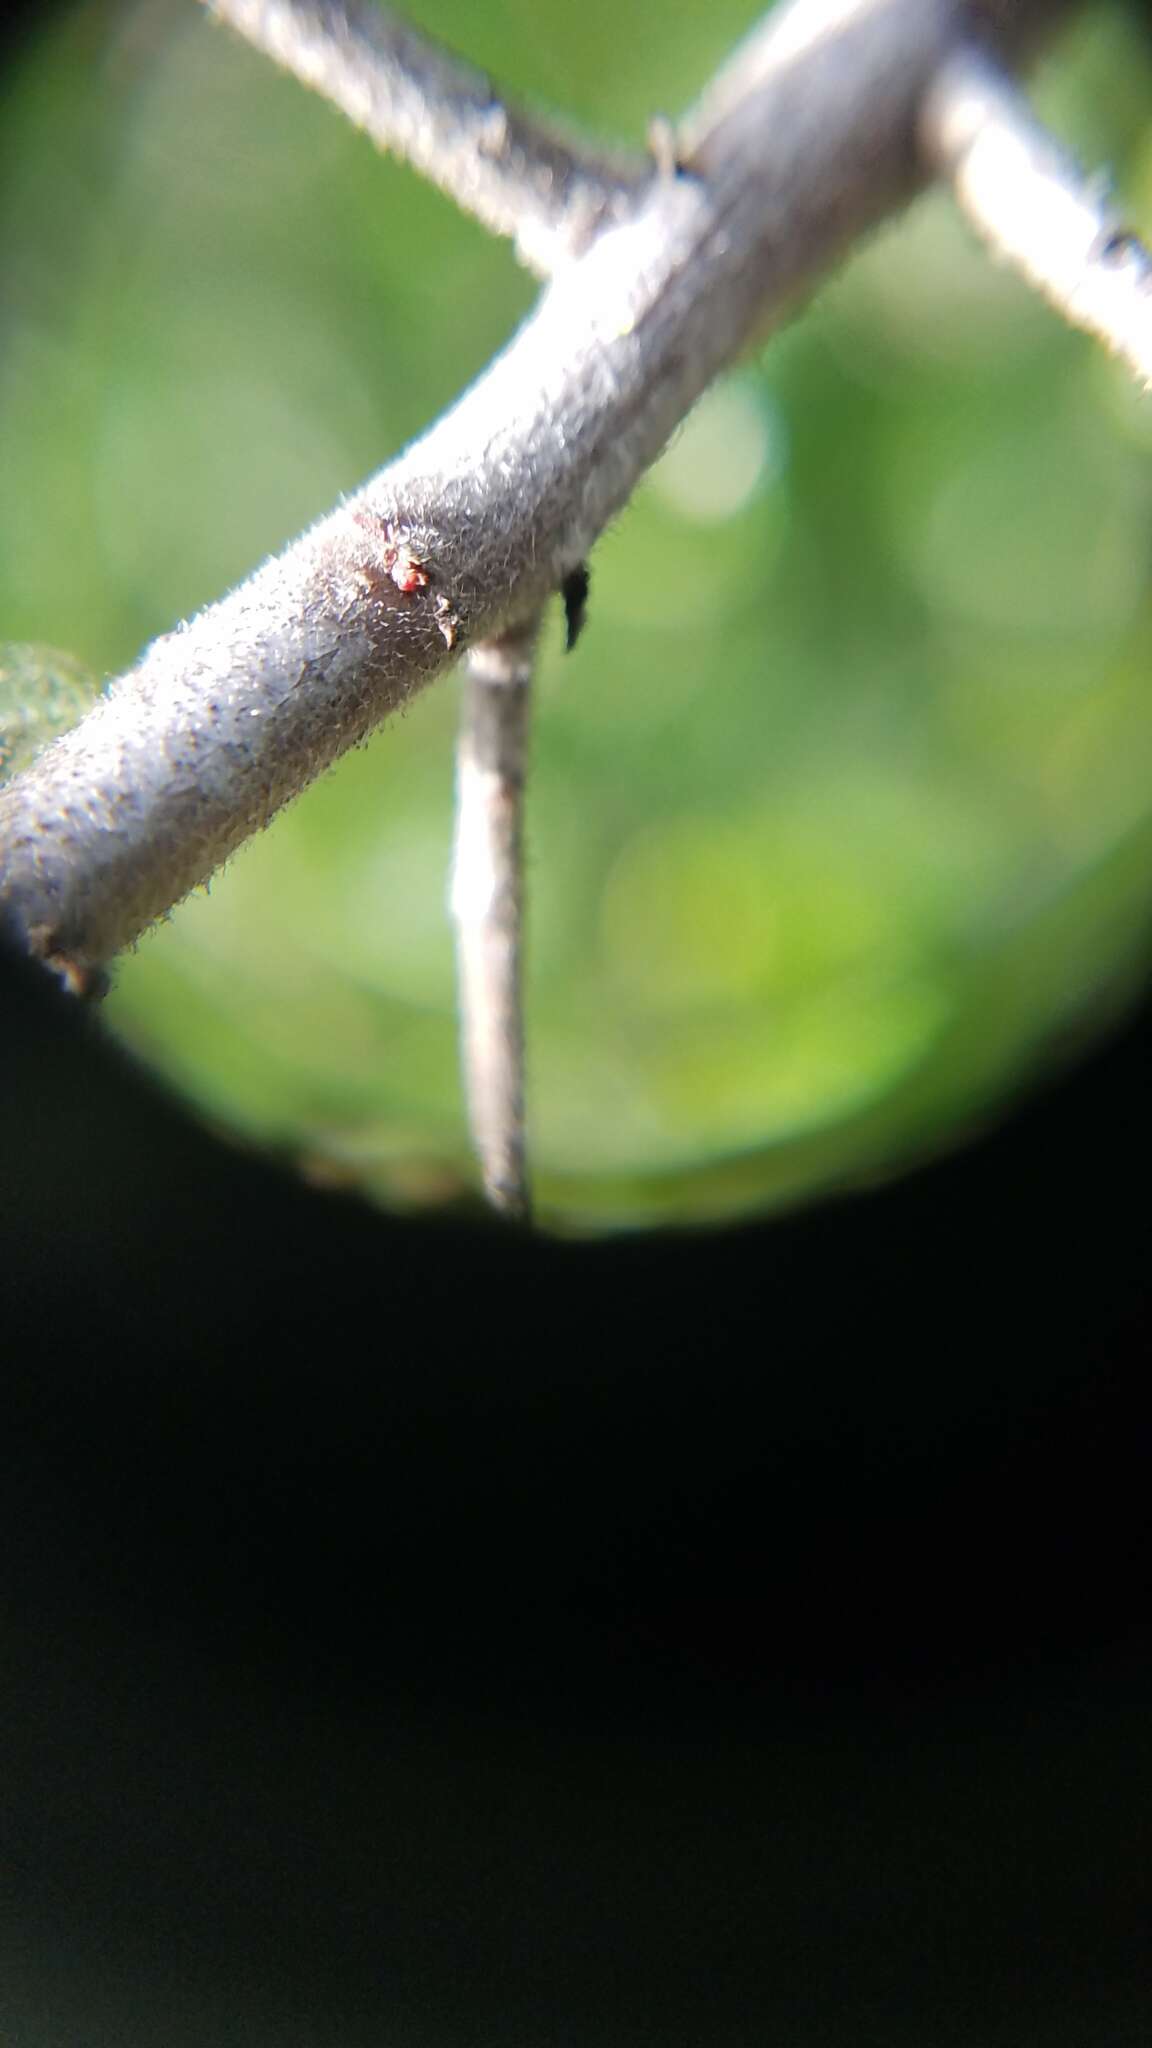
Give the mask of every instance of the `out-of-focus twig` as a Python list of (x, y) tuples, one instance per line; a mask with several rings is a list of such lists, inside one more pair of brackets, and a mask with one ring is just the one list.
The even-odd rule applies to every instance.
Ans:
[(1088, 177), (1037, 120), (1016, 83), (983, 53), (965, 48), (947, 58), (926, 97), (920, 126), (931, 164), (949, 178), (961, 207), (992, 251), (1014, 267), (1074, 325), (1094, 334), (1148, 386), (1152, 383), (1152, 257), (1107, 202), (1103, 181)]
[(517, 108), (499, 95), (489, 78), (371, 0), (203, 0), (210, 11), (303, 82), (334, 103), (381, 148), (402, 157), (493, 231), (512, 238), (524, 262), (543, 276), (585, 245), (603, 221), (621, 212), (628, 199), (652, 174), (652, 165), (644, 156), (594, 149), (556, 124)]
[(528, 1220), (529, 1204), (525, 1141), (525, 1077), (522, 978), (523, 932), (523, 808), (532, 678), (540, 616), (472, 650), (465, 663), (457, 767), (456, 826), (451, 905), (456, 924), (462, 1060), (471, 1128), (487, 1194), (493, 1205), (514, 1220)]

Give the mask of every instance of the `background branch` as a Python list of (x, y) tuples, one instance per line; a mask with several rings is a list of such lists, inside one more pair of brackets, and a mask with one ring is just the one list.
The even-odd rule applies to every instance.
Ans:
[(544, 276), (587, 243), (598, 225), (624, 211), (629, 196), (652, 176), (652, 164), (643, 156), (596, 150), (554, 125), (513, 106), (499, 94), (489, 78), (370, 0), (203, 0), (209, 10), (305, 84), (324, 95), (381, 148), (405, 159), (493, 232), (512, 237), (523, 262)]
[(462, 1060), (472, 1136), (490, 1201), (512, 1219), (526, 1220), (529, 1212), (525, 1130), (525, 1071), (522, 984), (523, 926), (523, 805), (533, 672), (539, 617), (472, 651), (465, 665), (457, 762), (457, 796), (451, 909), (456, 923)]
[(951, 181), (959, 204), (988, 246), (1034, 285), (1070, 323), (1095, 335), (1147, 385), (1152, 382), (1152, 261), (1143, 245), (1108, 204), (1101, 180), (1086, 178), (1072, 158), (1040, 124), (1010, 77), (979, 51), (963, 49), (949, 57), (925, 101), (922, 128), (927, 152)]
[[(223, 601), (153, 644), (89, 716), (0, 795), (0, 910), (33, 951), (84, 967), (102, 963), (201, 882), (279, 807), (467, 648), (531, 614), (584, 557), (701, 392), (759, 329), (784, 317), (854, 240), (917, 190), (928, 175), (916, 143), (921, 99), (949, 53), (978, 26), (1017, 52), (1061, 11), (1037, 0), (973, 10), (944, 0), (860, 0), (837, 13), (799, 0), (769, 17), (686, 130), (698, 175), (655, 178), (637, 197), (630, 217), (603, 230), (580, 259), (563, 267), (519, 335), (459, 403), (410, 450)], [(405, 559), (425, 565), (418, 585), (396, 570)]]

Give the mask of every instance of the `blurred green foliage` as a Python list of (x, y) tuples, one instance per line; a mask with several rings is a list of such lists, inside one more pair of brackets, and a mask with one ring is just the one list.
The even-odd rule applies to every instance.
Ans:
[(0, 785), (22, 772), (53, 739), (77, 722), (101, 694), (101, 685), (71, 656), (54, 648), (0, 642)]
[[(567, 663), (555, 620), (541, 673), (530, 803), (532, 1148), (543, 1215), (557, 1227), (609, 1227), (762, 1208), (887, 1169), (963, 1127), (1113, 1010), (1145, 968), (1152, 889), (1152, 625), (1145, 585), (1152, 538), (1152, 411), (1115, 368), (988, 261), (937, 194), (861, 253), (802, 320), (708, 395), (594, 559), (590, 629)], [(6, 77), (0, 137), (0, 637), (67, 647), (100, 674), (121, 670), (146, 640), (220, 593), (416, 435), (483, 366), (531, 304), (534, 288), (508, 252), (184, 0), (65, 13)], [(457, 1079), (452, 950), (446, 911), (455, 692), (449, 683), (334, 771), (120, 966), (109, 1022), (225, 1125), (283, 1146), (319, 1174), (359, 1180), (394, 1202), (442, 1201), (473, 1183)], [(635, 143), (653, 111), (683, 107), (752, 19), (747, 0), (670, 12), (657, 0), (589, 0), (578, 10), (532, 0), (423, 0), (410, 14), (520, 93)], [(1097, 9), (1053, 55), (1038, 85), (1042, 108), (1089, 162), (1107, 160), (1136, 222), (1152, 223), (1149, 53), (1126, 15)]]

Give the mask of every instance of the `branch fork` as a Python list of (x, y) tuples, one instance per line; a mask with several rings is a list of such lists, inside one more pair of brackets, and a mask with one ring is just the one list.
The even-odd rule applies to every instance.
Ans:
[(346, 750), (463, 654), (467, 667), (455, 891), (470, 1041), (465, 1063), (486, 1181), (509, 1211), (525, 1213), (518, 858), (531, 659), (542, 605), (563, 589), (571, 640), (584, 614), (583, 559), (700, 394), (752, 339), (785, 318), (856, 240), (942, 172), (984, 235), (1072, 319), (1100, 335), (1147, 381), (1151, 372), (1149, 258), (1033, 122), (1010, 75), (1065, 11), (1059, 0), (792, 0), (764, 18), (679, 128), (656, 123), (649, 155), (597, 150), (503, 101), (488, 80), (368, 0), (204, 0), (214, 13), (440, 185), (551, 280), (534, 314), (480, 379), (424, 437), (222, 601), (154, 643), (87, 716), (0, 794), (0, 918), (19, 941), (83, 986)]

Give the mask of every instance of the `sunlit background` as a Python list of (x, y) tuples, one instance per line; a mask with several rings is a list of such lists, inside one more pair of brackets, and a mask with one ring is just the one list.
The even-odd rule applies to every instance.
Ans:
[[(888, 1170), (972, 1127), (1103, 1025), (1147, 973), (1152, 902), (1152, 401), (984, 256), (942, 196), (932, 196), (862, 253), (799, 322), (708, 394), (593, 560), (590, 626), (571, 659), (552, 620), (540, 678), (529, 817), (531, 1142), (540, 1209), (554, 1228), (610, 1228), (763, 1209)], [(75, 664), (100, 680), (128, 666), (143, 643), (225, 590), (413, 438), (483, 366), (531, 305), (536, 288), (506, 249), (185, 0), (62, 9), (5, 77), (0, 150), (0, 640), (25, 651), (0, 656), (0, 715), (15, 753), (38, 659), (49, 671), (50, 711), (73, 702)], [(457, 685), (449, 680), (327, 777), (119, 966), (106, 1021), (225, 1128), (270, 1142), (318, 1176), (361, 1183), (402, 1205), (450, 1202), (475, 1185), (458, 1086), (452, 941), (446, 911)], [(746, 0), (669, 11), (660, 1), (419, 0), (409, 14), (518, 92), (637, 145), (652, 113), (682, 109), (754, 15)], [(1089, 165), (1107, 164), (1135, 224), (1152, 227), (1152, 64), (1133, 17), (1091, 10), (1037, 80), (1041, 108)]]

